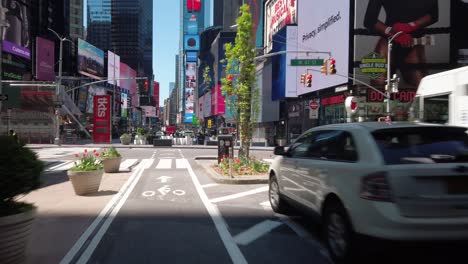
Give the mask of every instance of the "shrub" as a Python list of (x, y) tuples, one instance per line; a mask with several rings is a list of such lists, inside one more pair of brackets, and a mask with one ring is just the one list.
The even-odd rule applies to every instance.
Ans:
[(0, 216), (3, 216), (18, 213), (25, 209), (25, 204), (16, 202), (15, 198), (19, 195), (28, 193), (39, 188), (41, 174), (44, 168), (43, 162), (39, 160), (36, 154), (22, 143), (17, 141), (13, 137), (7, 136), (0, 136)]
[(144, 131), (144, 129), (142, 128), (137, 128), (137, 134), (139, 135), (143, 135)]
[(105, 149), (101, 154), (100, 156), (103, 158), (110, 158), (121, 157), (121, 154), (113, 147), (108, 148), (110, 149)]
[(93, 152), (88, 152), (85, 148), (83, 155), (75, 154), (75, 157), (79, 158), (78, 160), (74, 162), (74, 166), (69, 170), (71, 171), (90, 171), (103, 169), (103, 165), (100, 159), (97, 158), (100, 156), (95, 149)]
[(225, 156), (218, 165), (218, 166), (225, 175), (229, 175), (229, 164), (230, 160), (233, 169), (233, 173), (240, 175), (246, 175), (263, 174), (268, 172), (269, 165), (259, 160), (254, 157), (243, 157), (231, 159)]

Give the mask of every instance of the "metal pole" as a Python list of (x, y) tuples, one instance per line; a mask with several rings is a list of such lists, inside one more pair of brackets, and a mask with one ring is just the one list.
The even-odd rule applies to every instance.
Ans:
[(405, 32), (399, 31), (401, 32), (398, 32), (390, 38), (389, 38), (388, 42), (387, 59), (387, 79), (386, 86), (387, 102), (386, 106), (387, 110), (387, 118), (390, 118), (390, 107), (391, 89), (390, 91), (391, 85), (390, 86), (391, 80), (391, 57), (392, 43), (393, 39)]
[[(60, 102), (60, 95), (61, 79), (62, 73), (63, 45), (63, 41), (64, 39), (59, 37), (60, 41), (59, 58), (59, 71), (58, 76), (56, 89), (57, 103)], [(60, 138), (60, 118), (59, 111), (60, 110), (56, 109), (56, 135), (53, 143), (60, 146), (61, 145)]]
[[(3, 67), (2, 69), (3, 61), (3, 31), (4, 29), (3, 13), (2, 11), (2, 15), (0, 23), (1, 23), (0, 26), (0, 94), (4, 93), (3, 92)], [(2, 108), (2, 101), (0, 101), (0, 116), (1, 118)], [(8, 135), (8, 131), (7, 129), (7, 133)]]

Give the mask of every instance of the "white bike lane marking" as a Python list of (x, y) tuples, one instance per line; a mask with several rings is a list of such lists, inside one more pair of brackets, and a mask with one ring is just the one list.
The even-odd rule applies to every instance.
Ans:
[(190, 164), (185, 158), (180, 149), (179, 150), (180, 154), (187, 164), (187, 168), (197, 192), (201, 199), (210, 216), (213, 221), (222, 241), (226, 248), (230, 256), (233, 263), (238, 264), (246, 264), (248, 263), (229, 231), (226, 223), (219, 210), (215, 204), (211, 203), (202, 186), (199, 181)]

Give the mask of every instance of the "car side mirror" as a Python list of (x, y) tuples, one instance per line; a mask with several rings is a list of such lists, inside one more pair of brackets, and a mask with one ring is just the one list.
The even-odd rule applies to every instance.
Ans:
[(274, 150), (274, 154), (277, 155), (283, 156), (286, 155), (286, 152), (284, 147), (282, 146), (277, 146), (279, 147), (275, 147)]

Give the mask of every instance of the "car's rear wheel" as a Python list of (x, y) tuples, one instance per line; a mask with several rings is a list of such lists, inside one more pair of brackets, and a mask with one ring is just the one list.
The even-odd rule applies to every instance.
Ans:
[(325, 206), (323, 218), (323, 232), (326, 244), (332, 258), (337, 263), (345, 263), (351, 258), (351, 254), (355, 245), (353, 244), (355, 240), (353, 239), (354, 235), (352, 228), (351, 223), (344, 207), (340, 202), (334, 202), (327, 203)]
[(269, 183), (269, 198), (270, 204), (274, 212), (285, 214), (288, 212), (288, 205), (287, 205), (285, 200), (282, 198), (280, 193), (278, 181), (276, 176), (273, 174), (270, 178)]

